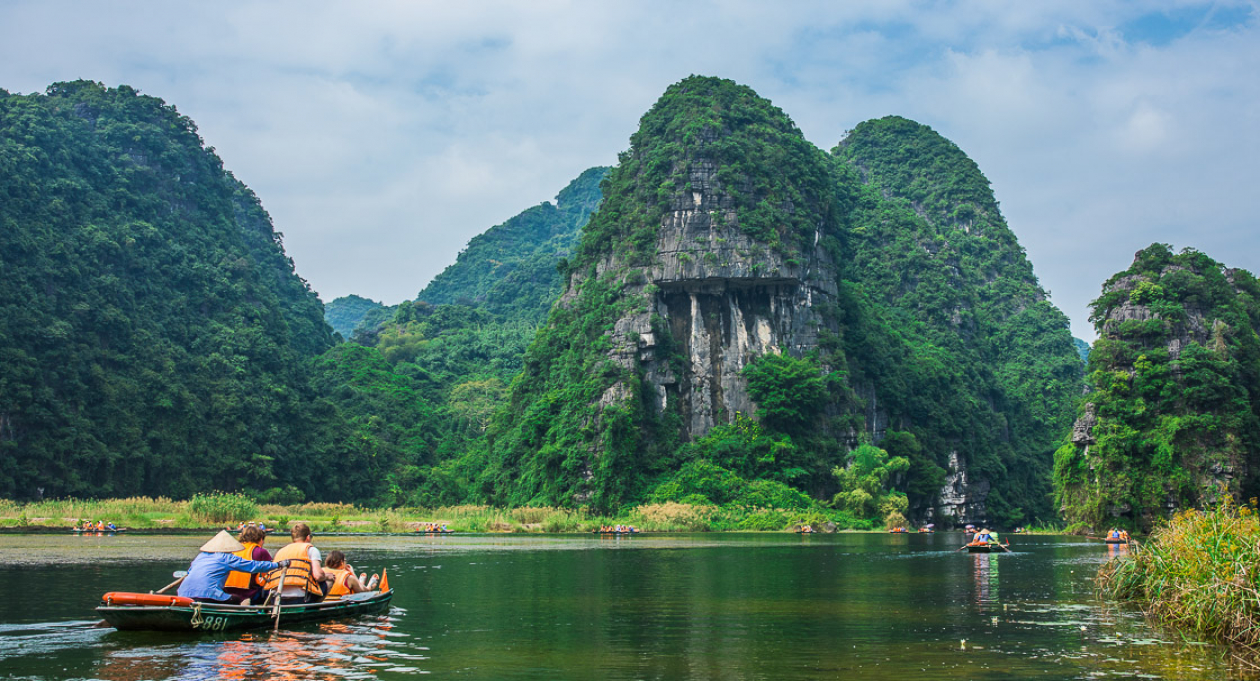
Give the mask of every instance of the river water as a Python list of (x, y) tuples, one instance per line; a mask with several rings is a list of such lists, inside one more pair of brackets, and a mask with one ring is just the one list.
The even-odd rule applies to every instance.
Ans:
[(642, 535), (623, 538), (576, 536), (315, 537), (317, 547), (342, 550), (359, 570), (387, 569), (396, 594), (389, 614), (282, 630), (211, 635), (123, 632), (98, 626), (93, 610), (104, 591), (150, 591), (171, 582), (171, 571), (185, 568), (205, 536), (142, 536), (0, 535), (0, 580), (8, 586), (0, 605), (0, 679), (397, 679), (421, 675), (465, 679), (1086, 679), (1109, 678), (1219, 679), (1238, 675), (1223, 647), (1182, 642), (1146, 623), (1139, 614), (1098, 601), (1092, 581), (1098, 566), (1117, 549), (1072, 537), (1012, 536), (1014, 554), (978, 555), (957, 552), (961, 534), (928, 535), (844, 534), (833, 535), (739, 534)]

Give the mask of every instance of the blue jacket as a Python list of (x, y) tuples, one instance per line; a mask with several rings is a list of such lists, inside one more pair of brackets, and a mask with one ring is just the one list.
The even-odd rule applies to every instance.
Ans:
[(205, 598), (222, 601), (233, 600), (232, 596), (222, 590), (229, 572), (234, 571), (252, 573), (267, 572), (278, 568), (277, 563), (269, 561), (256, 561), (243, 559), (231, 553), (221, 552), (212, 553), (202, 552), (193, 561), (188, 569), (188, 573), (178, 588), (178, 595), (182, 597), (197, 598)]

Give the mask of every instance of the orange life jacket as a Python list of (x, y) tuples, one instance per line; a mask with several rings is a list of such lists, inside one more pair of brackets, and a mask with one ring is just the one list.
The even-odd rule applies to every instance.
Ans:
[[(255, 585), (261, 585), (263, 582), (263, 573), (253, 574), (237, 571), (233, 571), (228, 574), (223, 588), (251, 589)], [(240, 551), (233, 552), (232, 554), (247, 560), (253, 560), (253, 550), (258, 544), (246, 542), (244, 544), (245, 548)]]
[(348, 578), (352, 573), (348, 570), (325, 570), (335, 575), (333, 583), (324, 601), (338, 600), (343, 596), (353, 592), (348, 585)]
[(309, 542), (293, 542), (280, 549), (273, 557), (274, 561), (288, 560), (292, 561), (287, 570), (278, 569), (267, 574), (264, 587), (270, 591), (281, 587), (280, 580), (284, 574), (283, 586), (295, 586), (304, 587), (306, 591), (317, 596), (322, 596), (322, 590), (313, 577), (312, 566), (308, 551), (311, 545)]

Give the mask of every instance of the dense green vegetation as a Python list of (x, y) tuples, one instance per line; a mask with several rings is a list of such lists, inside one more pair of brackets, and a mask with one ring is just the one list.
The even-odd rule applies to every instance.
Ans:
[(187, 496), (198, 490), (272, 487), (279, 480), (313, 487), (324, 458), (339, 455), (330, 443), (313, 441), (322, 429), (304, 380), (304, 362), (333, 344), (318, 298), (297, 275), (257, 198), (223, 169), (220, 159), (203, 146), (192, 121), (164, 103), (123, 86), (113, 90), (82, 81), (52, 85), (44, 95), (0, 96), (0, 496), (24, 498), (59, 495), (119, 496), (144, 493)]
[(472, 239), (456, 261), (433, 279), (417, 296), (416, 300), (436, 305), (453, 304), (478, 307), (507, 321), (540, 324), (565, 284), (556, 266), (567, 258), (576, 246), (582, 229), (601, 201), (600, 183), (610, 169), (597, 166), (586, 171), (558, 193), (555, 203), (546, 202), (529, 209)]
[(384, 308), (382, 304), (357, 295), (350, 295), (333, 300), (325, 305), (325, 320), (333, 330), (344, 339), (349, 339), (355, 330), (371, 312)]
[[(830, 158), (805, 140), (786, 115), (748, 89), (720, 79), (692, 77), (672, 86), (646, 116), (604, 184), (604, 202), (583, 233), (580, 248), (561, 265), (572, 276), (570, 292), (539, 331), (506, 403), (469, 455), (442, 465), (470, 500), (489, 503), (584, 505), (607, 509), (645, 498), (674, 501), (707, 499), (718, 504), (748, 504), (750, 485), (778, 484), (771, 496), (787, 507), (803, 498), (844, 509), (843, 495), (880, 481), (870, 503), (848, 504), (875, 522), (894, 512), (920, 515), (936, 501), (951, 450), (978, 476), (995, 484), (987, 502), (995, 520), (1011, 524), (1051, 518), (1049, 476), (1053, 446), (1070, 424), (1073, 398), (1080, 392), (1081, 366), (1063, 315), (1046, 301), (1018, 244), (998, 213), (986, 180), (963, 154), (929, 129), (897, 118), (861, 125)], [(758, 408), (755, 421), (743, 416), (690, 444), (679, 436), (679, 413), (654, 407), (640, 371), (610, 362), (609, 332), (617, 319), (646, 301), (622, 292), (641, 280), (636, 268), (652, 262), (659, 221), (690, 190), (690, 169), (703, 163), (715, 163), (722, 195), (735, 209), (735, 226), (777, 253), (801, 253), (817, 234), (838, 260), (850, 262), (838, 284), (842, 295), (824, 312), (828, 327), (813, 359), (774, 355), (752, 364), (746, 375)], [(885, 473), (842, 473), (854, 466), (847, 440), (854, 429), (878, 440), (867, 450), (897, 464)], [(866, 414), (873, 402), (897, 428), (875, 430)], [(609, 390), (627, 393), (614, 404), (600, 403)], [(618, 267), (594, 269), (612, 256)], [(665, 319), (656, 332), (669, 337)]]
[[(186, 498), (199, 491), (244, 491), (262, 505), (336, 499), (386, 507), (479, 504), (584, 509), (592, 518), (630, 508), (664, 527), (775, 529), (803, 521), (870, 528), (920, 518), (935, 505), (953, 452), (975, 479), (990, 481), (989, 518), (1005, 525), (1048, 519), (1050, 451), (1069, 426), (1082, 369), (1063, 316), (1044, 297), (982, 174), (957, 148), (926, 127), (896, 117), (861, 124), (830, 155), (806, 141), (787, 115), (748, 88), (721, 79), (692, 77), (672, 86), (644, 117), (614, 169), (588, 169), (551, 202), (532, 207), (471, 241), (460, 257), (412, 300), (390, 308), (353, 295), (330, 304), (325, 317), (347, 342), (336, 346), (317, 299), (294, 271), (258, 200), (204, 147), (191, 122), (156, 99), (88, 83), (61, 84), (38, 96), (0, 96), (0, 220), (0, 306), (0, 496), (157, 494)], [(709, 171), (721, 210), (710, 213), (713, 230), (735, 229), (753, 242), (749, 257), (770, 253), (792, 267), (822, 256), (843, 268), (815, 303), (818, 346), (749, 358), (741, 375), (756, 411), (731, 414), (709, 432), (690, 439), (676, 401), (660, 402), (639, 361), (614, 361), (612, 336), (619, 319), (654, 308), (659, 287), (647, 282), (662, 220), (693, 200), (695, 171)], [(658, 313), (650, 319), (657, 350), (681, 368), (670, 319)]]
[(1134, 602), (1149, 615), (1188, 635), (1234, 644), (1250, 650), (1252, 659), (1260, 650), (1260, 606), (1255, 591), (1260, 563), (1260, 521), (1253, 498), (1250, 504), (1237, 506), (1227, 502), (1202, 511), (1191, 509), (1180, 512), (1154, 532), (1138, 551), (1129, 552), (1105, 564), (1099, 571), (1098, 582), (1100, 591), (1111, 598)]
[(1138, 253), (1132, 267), (1110, 278), (1092, 307), (1092, 318), (1099, 335), (1090, 355), (1089, 392), (1081, 414), (1095, 420), (1087, 440), (1066, 443), (1056, 452), (1055, 483), (1066, 518), (1093, 528), (1118, 522), (1134, 530), (1148, 527), (1171, 509), (1210, 506), (1221, 496), (1247, 497), (1255, 493), (1260, 438), (1260, 400), (1255, 387), (1260, 384), (1260, 283), (1247, 271), (1231, 269), (1190, 248), (1174, 254), (1168, 245), (1155, 244)]
[[(897, 380), (887, 375), (887, 359), (871, 356), (870, 343), (849, 344), (849, 351), (868, 360), (855, 365), (854, 383), (871, 385), (902, 430), (912, 433), (923, 452), (914, 468), (936, 476), (949, 452), (955, 451), (969, 471), (994, 482), (987, 503), (993, 518), (1007, 524), (1054, 517), (1048, 501), (1053, 445), (1069, 427), (1076, 395), (1080, 394), (1081, 366), (1064, 315), (1047, 301), (1018, 242), (1001, 215), (986, 178), (960, 149), (927, 127), (899, 117), (888, 117), (859, 124), (832, 153), (863, 182), (849, 236), (851, 260), (845, 277), (871, 301), (891, 309), (879, 334), (898, 337), (914, 360), (899, 367)], [(912, 494), (913, 507), (927, 501)]]

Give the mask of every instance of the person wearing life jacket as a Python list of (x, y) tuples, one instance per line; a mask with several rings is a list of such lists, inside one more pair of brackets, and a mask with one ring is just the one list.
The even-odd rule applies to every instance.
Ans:
[(219, 603), (236, 603), (237, 599), (222, 589), (230, 572), (239, 571), (253, 574), (267, 572), (285, 567), (287, 562), (253, 561), (234, 554), (246, 548), (225, 531), (221, 532), (200, 548), (200, 552), (192, 562), (178, 589), (178, 595), (202, 602)]
[[(240, 571), (232, 571), (228, 576), (224, 585), (224, 591), (238, 599), (242, 603), (261, 604), (267, 593), (262, 587), (266, 577), (262, 574), (252, 574)], [(245, 527), (238, 537), (238, 541), (243, 545), (243, 549), (233, 553), (243, 559), (258, 561), (271, 561), (273, 556), (263, 547), (266, 537), (265, 532), (251, 524)]]
[(330, 576), (330, 587), (327, 595), (324, 599), (325, 602), (339, 600), (345, 595), (372, 590), (377, 585), (378, 575), (373, 575), (371, 580), (367, 580), (366, 573), (355, 576), (353, 567), (346, 563), (344, 554), (340, 551), (334, 550), (327, 555), (325, 570), (325, 574)]
[(270, 573), (267, 577), (264, 586), (267, 590), (281, 589), (281, 605), (288, 605), (321, 601), (324, 596), (324, 590), (322, 585), (326, 578), (322, 565), (322, 558), (319, 550), (312, 545), (310, 528), (306, 523), (298, 522), (291, 527), (292, 542), (279, 550), (274, 556), (277, 561), (290, 560), (289, 568), (284, 573), (277, 571)]

